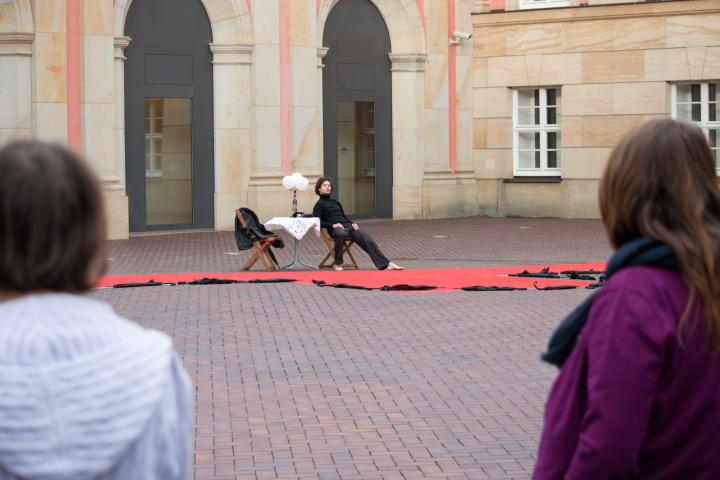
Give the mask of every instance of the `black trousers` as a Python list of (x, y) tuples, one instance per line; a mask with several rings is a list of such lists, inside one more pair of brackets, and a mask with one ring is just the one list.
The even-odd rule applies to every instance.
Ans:
[(373, 238), (367, 233), (362, 230), (355, 230), (351, 228), (333, 228), (335, 260), (335, 265), (342, 265), (344, 262), (343, 258), (344, 242), (349, 237), (362, 249), (369, 255), (376, 268), (381, 270), (387, 268), (389, 262), (388, 258), (384, 255)]

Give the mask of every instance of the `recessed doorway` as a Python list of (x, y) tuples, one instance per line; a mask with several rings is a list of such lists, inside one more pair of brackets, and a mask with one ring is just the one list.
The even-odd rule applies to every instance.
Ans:
[(213, 203), (214, 186), (212, 65), (209, 44), (213, 42), (209, 20), (200, 0), (147, 0), (133, 2), (127, 16), (125, 32), (132, 39), (126, 51), (125, 78), (126, 176), (131, 232), (181, 229), (212, 228), (214, 221)]
[(385, 23), (379, 11), (369, 0), (341, 0), (330, 12), (324, 29), (323, 46), (330, 48), (324, 59), (323, 78), (324, 173), (333, 179), (336, 187), (333, 195), (340, 200), (347, 214), (353, 218), (392, 217), (393, 162), (392, 157), (392, 106), (390, 60), (390, 37)]

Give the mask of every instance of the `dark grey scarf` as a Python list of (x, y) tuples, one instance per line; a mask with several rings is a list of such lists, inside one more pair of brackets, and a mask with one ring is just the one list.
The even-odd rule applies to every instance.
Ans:
[[(613, 274), (625, 267), (640, 265), (660, 266), (664, 268), (678, 270), (677, 257), (671, 247), (655, 239), (647, 237), (641, 237), (623, 244), (609, 260), (606, 271), (606, 279), (610, 278)], [(547, 351), (540, 356), (543, 361), (561, 367), (570, 355), (587, 320), (593, 302), (598, 292), (588, 298), (567, 316), (559, 325), (553, 333), (549, 341)]]

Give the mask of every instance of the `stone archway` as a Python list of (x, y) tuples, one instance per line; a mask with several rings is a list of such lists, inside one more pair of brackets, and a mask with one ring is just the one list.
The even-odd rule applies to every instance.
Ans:
[[(370, 0), (381, 14), (389, 31), (391, 47), (390, 60), (391, 64), (392, 96), (393, 194), (393, 218), (400, 219), (422, 218), (423, 210), (422, 184), (425, 162), (424, 121), (424, 74), (427, 52), (425, 26), (416, 2), (407, 0), (400, 5), (396, 0)], [(322, 0), (318, 13), (317, 21), (318, 31), (317, 38), (322, 39), (326, 21), (331, 10), (341, 0)], [(319, 56), (324, 55), (328, 50), (319, 45)]]
[(34, 33), (33, 11), (30, 4), (30, 0), (10, 0), (12, 1), (0, 4), (0, 34), (13, 33)]
[[(252, 43), (253, 35), (251, 15), (244, 0), (201, 0), (210, 21), (213, 34), (213, 43), (218, 44), (247, 44)], [(125, 21), (130, 5), (135, 0), (114, 0), (114, 32), (116, 37), (123, 36)]]
[[(397, 0), (370, 0), (380, 12), (384, 19), (390, 34), (392, 54), (426, 54), (426, 40), (424, 23), (417, 5), (414, 1), (404, 2), (399, 6)], [(325, 23), (331, 10), (340, 0), (322, 0), (318, 13), (318, 29), (317, 38), (322, 39)]]
[[(213, 72), (214, 146), (215, 189), (214, 196), (215, 229), (231, 229), (235, 208), (247, 204), (247, 187), (252, 156), (251, 117), (252, 107), (251, 94), (253, 35), (252, 17), (245, 0), (200, 0), (206, 10), (211, 26), (213, 43), (209, 45), (212, 52)], [(124, 94), (122, 86), (124, 81), (123, 50), (132, 40), (124, 36), (124, 28), (128, 10), (133, 0), (114, 0), (114, 27), (116, 54), (115, 80), (116, 84), (115, 106), (118, 113), (117, 118), (124, 118)], [(125, 152), (119, 149), (116, 155), (124, 173)], [(124, 125), (117, 125), (118, 136), (124, 139)]]

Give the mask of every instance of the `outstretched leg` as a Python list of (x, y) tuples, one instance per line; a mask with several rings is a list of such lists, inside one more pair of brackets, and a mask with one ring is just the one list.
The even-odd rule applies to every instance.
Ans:
[(370, 257), (376, 268), (381, 270), (389, 267), (391, 263), (388, 259), (382, 252), (373, 238), (367, 233), (362, 230), (351, 230), (350, 235), (357, 245), (359, 245)]

